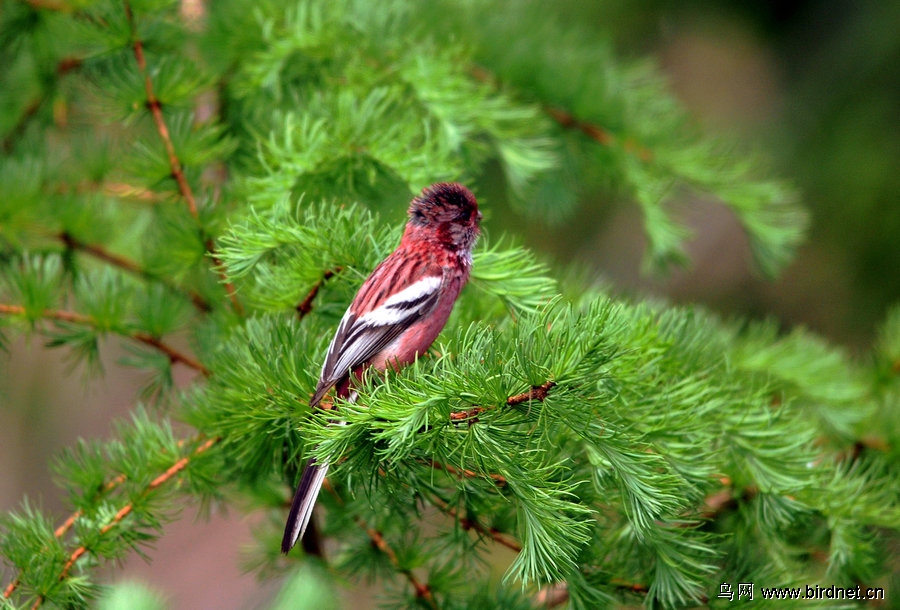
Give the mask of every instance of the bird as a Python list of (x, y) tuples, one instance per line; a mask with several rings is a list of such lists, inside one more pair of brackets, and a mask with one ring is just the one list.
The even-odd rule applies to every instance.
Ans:
[[(375, 268), (361, 286), (342, 318), (327, 351), (316, 388), (309, 404), (316, 409), (327, 393), (334, 387), (336, 398), (351, 401), (357, 397), (353, 387), (367, 369), (383, 372), (389, 367), (397, 370), (411, 363), (429, 348), (443, 328), (463, 287), (469, 279), (472, 265), (472, 251), (479, 235), (482, 217), (476, 199), (469, 189), (459, 183), (437, 183), (425, 188), (409, 205), (407, 222), (398, 247)], [(303, 535), (311, 519), (314, 506), (330, 465), (310, 457), (301, 476), (286, 523), (281, 549), (286, 555)]]

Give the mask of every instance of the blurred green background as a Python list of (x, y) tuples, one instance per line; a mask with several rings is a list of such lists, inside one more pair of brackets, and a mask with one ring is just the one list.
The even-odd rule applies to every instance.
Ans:
[[(601, 2), (565, 1), (546, 4), (564, 22), (596, 29), (599, 42), (610, 32), (622, 57), (654, 57), (670, 80), (672, 89), (704, 127), (769, 156), (775, 174), (798, 184), (812, 219), (809, 238), (796, 260), (776, 282), (765, 281), (754, 273), (742, 231), (729, 212), (712, 200), (685, 202), (682, 209), (695, 234), (690, 246), (691, 266), (660, 278), (641, 274), (644, 239), (638, 210), (621, 202), (584, 203), (571, 221), (553, 227), (510, 210), (492, 209), (489, 230), (495, 237), (506, 231), (522, 234), (527, 244), (561, 267), (573, 264), (585, 268), (580, 273), (624, 295), (661, 297), (677, 303), (699, 303), (727, 316), (773, 317), (786, 327), (801, 324), (856, 353), (864, 354), (888, 306), (900, 302), (900, 87), (900, 1), (824, 1), (617, 0)], [(141, 381), (139, 373), (115, 365), (122, 352), (110, 345), (103, 354), (108, 376), (89, 387), (67, 369), (61, 354), (43, 351), (38, 341), (14, 343), (0, 375), (0, 402), (17, 407), (0, 409), (0, 510), (16, 506), (26, 494), (59, 515), (63, 510), (47, 469), (47, 459), (78, 438), (108, 437), (110, 418), (129, 412)], [(150, 565), (133, 556), (115, 579), (137, 577), (163, 593), (174, 608), (264, 608), (273, 583), (262, 591), (254, 576), (240, 573), (239, 546), (250, 541), (251, 522), (217, 514), (210, 522), (178, 521), (151, 555), (158, 560)], [(198, 590), (195, 583), (214, 580), (222, 585), (217, 591)]]
[(769, 158), (773, 173), (796, 183), (812, 219), (808, 238), (795, 261), (776, 282), (765, 281), (752, 271), (743, 235), (730, 215), (713, 201), (690, 202), (682, 208), (694, 231), (690, 268), (662, 277), (645, 277), (640, 271), (643, 243), (637, 209), (611, 204), (602, 219), (583, 206), (584, 212), (564, 227), (552, 228), (522, 220), (531, 247), (548, 252), (559, 264), (584, 259), (615, 292), (660, 296), (677, 303), (702, 303), (721, 313), (775, 318), (787, 326), (804, 325), (858, 354), (866, 351), (887, 307), (900, 301), (900, 38), (900, 2), (867, 0), (861, 2), (792, 1), (639, 0), (635, 2), (566, 2), (553, 5), (571, 22), (613, 32), (621, 57), (653, 56), (657, 60), (675, 93), (705, 130), (725, 136)]

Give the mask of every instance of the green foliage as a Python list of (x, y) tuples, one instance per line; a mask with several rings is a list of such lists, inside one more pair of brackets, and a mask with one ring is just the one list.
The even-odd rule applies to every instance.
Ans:
[[(649, 242), (646, 260), (649, 267), (661, 268), (686, 260), (683, 244), (688, 233), (670, 204), (685, 189), (713, 195), (732, 210), (748, 234), (755, 260), (763, 274), (774, 275), (790, 260), (803, 235), (807, 219), (790, 184), (760, 177), (760, 163), (734, 151), (733, 146), (701, 137), (665, 86), (654, 66), (646, 60), (623, 62), (614, 56), (611, 39), (600, 38), (577, 21), (577, 10), (569, 21), (557, 15), (548, 15), (540, 1), (523, 2), (461, 3), (451, 1), (434, 3), (432, 18), (473, 44), (476, 60), (487, 66), (496, 77), (526, 92), (529, 97), (564, 114), (579, 129), (557, 130), (562, 158), (556, 169), (539, 176), (538, 192), (553, 195), (533, 201), (558, 218), (571, 214), (580, 194), (602, 189), (629, 195), (640, 205)], [(565, 77), (561, 76), (560, 66), (566, 66)], [(535, 38), (545, 43), (534, 46)]]
[[(661, 265), (684, 258), (685, 230), (672, 209), (686, 188), (717, 196), (746, 228), (760, 271), (772, 275), (788, 261), (805, 222), (788, 186), (760, 175), (759, 165), (696, 132), (647, 62), (621, 62), (608, 44), (547, 15), (541, 3), (294, 2), (216, 1), (199, 23), (180, 15), (177, 3), (99, 0), (60, 4), (15, 2), (0, 15), (0, 57), (10, 65), (0, 88), (0, 345), (18, 333), (38, 336), (96, 373), (104, 340), (117, 336), (129, 351), (124, 363), (144, 371), (153, 411), (140, 407), (106, 442), (82, 441), (62, 453), (52, 467), (73, 516), (64, 529), (29, 500), (0, 520), (5, 606), (82, 607), (104, 596), (95, 568), (147, 548), (187, 502), (212, 502), (268, 515), (249, 563), (262, 574), (297, 569), (272, 606), (336, 605), (334, 590), (346, 580), (376, 580), (389, 607), (525, 608), (541, 596), (563, 595), (574, 608), (643, 604), (671, 608), (712, 603), (722, 581), (765, 585), (885, 583), (884, 538), (896, 544), (900, 521), (897, 475), (900, 313), (891, 311), (870, 359), (856, 360), (803, 329), (782, 333), (772, 323), (726, 322), (699, 310), (621, 301), (559, 274), (512, 240), (488, 239), (498, 198), (509, 197), (514, 210), (549, 223), (570, 217), (587, 194), (602, 189), (640, 205), (649, 239), (647, 261)], [(480, 195), (486, 234), (474, 255), (472, 278), (434, 348), (402, 371), (364, 377), (357, 402), (310, 414), (307, 404), (335, 324), (370, 270), (397, 245), (406, 201), (422, 187), (437, 180), (465, 180)], [(279, 556), (275, 539), (301, 465), (311, 455), (333, 463), (321, 500), (321, 535), (331, 540), (325, 557)], [(195, 377), (175, 387), (175, 367), (189, 368)], [(123, 605), (118, 586), (100, 604)], [(139, 595), (150, 608), (160, 604), (146, 591)]]

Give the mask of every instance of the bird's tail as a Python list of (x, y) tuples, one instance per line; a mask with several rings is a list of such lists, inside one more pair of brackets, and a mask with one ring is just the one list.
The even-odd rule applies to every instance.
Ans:
[(303, 535), (312, 516), (313, 509), (328, 469), (328, 463), (318, 464), (315, 459), (311, 457), (305, 468), (293, 499), (292, 506), (287, 521), (281, 547), (282, 553), (288, 553), (290, 550)]

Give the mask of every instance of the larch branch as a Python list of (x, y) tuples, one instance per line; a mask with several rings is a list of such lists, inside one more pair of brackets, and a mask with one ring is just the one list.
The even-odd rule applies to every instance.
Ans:
[[(136, 331), (118, 331), (114, 329), (109, 329), (117, 334), (152, 347), (166, 355), (172, 363), (180, 363), (193, 369), (208, 377), (212, 374), (202, 363), (190, 356), (183, 353), (154, 336), (144, 332)], [(100, 330), (101, 326), (93, 317), (75, 312), (47, 309), (42, 312), (41, 317), (48, 320), (52, 320), (88, 326)], [(0, 315), (26, 315), (27, 311), (23, 306), (0, 303)]]
[(69, 249), (80, 251), (102, 261), (126, 271), (148, 281), (161, 283), (169, 289), (173, 291), (184, 295), (190, 299), (196, 309), (205, 312), (211, 311), (212, 307), (204, 297), (196, 291), (182, 288), (164, 277), (158, 276), (146, 270), (136, 262), (123, 256), (113, 253), (100, 245), (83, 242), (68, 232), (64, 231), (55, 236)]
[(381, 532), (374, 528), (369, 527), (360, 517), (356, 519), (359, 526), (365, 530), (371, 541), (373, 546), (385, 555), (397, 571), (404, 575), (415, 591), (416, 597), (424, 602), (432, 609), (437, 610), (438, 606), (427, 583), (422, 583), (416, 575), (408, 568), (402, 566), (394, 550), (389, 546)]
[(423, 463), (428, 463), (433, 469), (443, 470), (452, 475), (473, 479), (478, 478), (487, 477), (491, 479), (499, 486), (505, 486), (507, 483), (506, 478), (499, 474), (491, 473), (483, 475), (468, 469), (460, 469), (448, 464), (444, 464), (434, 460), (428, 462), (423, 460)]
[(137, 30), (132, 9), (129, 2), (125, 2), (124, 6), (132, 37), (132, 47), (139, 71), (143, 79), (146, 98), (146, 105), (151, 114), (158, 133), (163, 143), (167, 155), (172, 176), (176, 181), (180, 193), (187, 205), (190, 213), (196, 220), (200, 217), (195, 197), (185, 175), (183, 166), (176, 153), (170, 133), (162, 112), (162, 105), (155, 92), (147, 67), (142, 38), (137, 37)]
[[(544, 106), (543, 111), (558, 124), (565, 129), (574, 129), (580, 131), (589, 138), (606, 147), (620, 146), (624, 150), (645, 162), (651, 162), (654, 157), (653, 151), (630, 139), (623, 140), (618, 136), (609, 130), (596, 124), (581, 120), (572, 113), (556, 106)], [(491, 83), (496, 83), (500, 80), (486, 69), (480, 66), (473, 66), (470, 73), (479, 81)]]
[[(186, 468), (190, 461), (206, 451), (219, 442), (220, 437), (214, 437), (206, 440), (197, 447), (189, 456), (185, 456), (176, 461), (164, 472), (151, 481), (141, 493), (141, 498), (145, 497)], [(119, 509), (110, 521), (100, 528), (99, 533), (105, 535), (134, 511), (134, 502), (129, 502)], [(69, 556), (60, 573), (58, 580), (62, 581), (66, 579), (71, 569), (79, 559), (89, 552), (89, 547), (80, 544)], [(43, 595), (39, 595), (32, 607), (32, 610), (39, 608), (45, 599)], [(55, 533), (58, 537), (67, 530), (65, 522)], [(77, 518), (78, 512), (66, 523), (73, 522)], [(7, 590), (11, 594), (15, 587), (11, 585)]]
[[(176, 182), (180, 194), (187, 204), (189, 212), (199, 224), (200, 218), (196, 199), (185, 174), (183, 165), (177, 154), (162, 111), (162, 104), (155, 92), (148, 69), (142, 40), (138, 35), (133, 13), (129, 2), (125, 2), (126, 15), (131, 31), (133, 53), (143, 80), (146, 98), (146, 103), (166, 152), (172, 176)], [(215, 253), (214, 241), (206, 236), (205, 245), (213, 264), (214, 269), (219, 276), (226, 290), (235, 312), (239, 315), (243, 315), (244, 310), (238, 298), (234, 285), (227, 280), (222, 262)]]
[(342, 267), (338, 266), (333, 269), (326, 270), (323, 274), (322, 279), (315, 283), (311, 290), (301, 302), (294, 308), (297, 310), (299, 319), (302, 319), (312, 311), (312, 302), (318, 293), (324, 283), (338, 273), (342, 272)]
[[(514, 406), (533, 401), (542, 401), (546, 399), (550, 392), (556, 385), (555, 381), (549, 380), (540, 385), (532, 386), (528, 391), (508, 397), (506, 401), (506, 406)], [(457, 423), (466, 422), (470, 424), (477, 423), (479, 415), (488, 410), (488, 407), (475, 406), (469, 409), (449, 413), (449, 420), (453, 423)]]
[(469, 519), (468, 516), (462, 514), (455, 508), (436, 496), (432, 496), (432, 503), (443, 512), (457, 520), (462, 528), (467, 531), (472, 530), (517, 553), (521, 552), (522, 548), (521, 544), (508, 535), (495, 528), (491, 528), (484, 526), (474, 519)]

